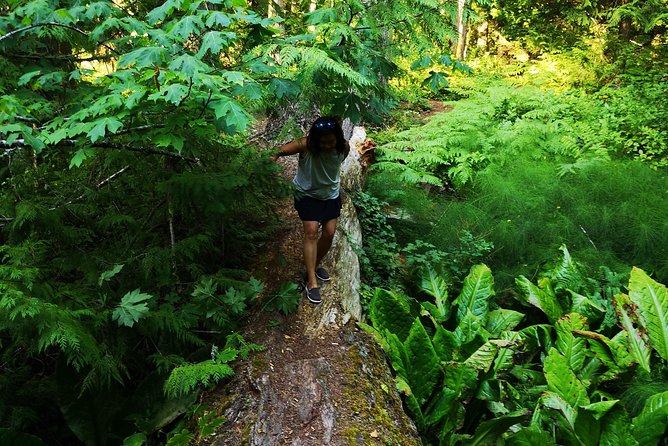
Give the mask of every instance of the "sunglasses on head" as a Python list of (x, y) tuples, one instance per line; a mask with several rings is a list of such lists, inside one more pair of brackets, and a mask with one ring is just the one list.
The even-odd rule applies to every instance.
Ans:
[(337, 124), (334, 120), (324, 120), (314, 124), (314, 127), (320, 129), (325, 128), (332, 129), (330, 128), (335, 128)]

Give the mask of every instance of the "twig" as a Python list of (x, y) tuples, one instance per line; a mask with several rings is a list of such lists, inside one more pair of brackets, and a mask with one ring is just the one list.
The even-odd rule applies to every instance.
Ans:
[(593, 247), (597, 250), (597, 248), (593, 241), (591, 239), (588, 235), (586, 231), (582, 225), (579, 225), (580, 228), (582, 232), (583, 232), (587, 239)]
[(212, 91), (213, 90), (209, 89), (208, 97), (206, 102), (205, 102), (201, 111), (198, 117), (198, 119), (200, 119), (204, 113), (207, 107), (210, 102), (212, 95)]
[[(10, 154), (18, 149), (17, 147), (12, 148), (11, 146), (10, 148), (6, 148), (0, 155), (0, 157), (10, 156)], [(2, 146), (1, 142), (0, 141), (0, 146)]]
[[(68, 25), (63, 24), (56, 22), (45, 22), (43, 23), (39, 23), (21, 28), (11, 31), (4, 35), (0, 37), (0, 42), (1, 42), (15, 35), (35, 28), (47, 26), (52, 26), (65, 28), (76, 32), (90, 39), (90, 35), (84, 31), (78, 28)], [(115, 54), (119, 55), (121, 53), (118, 52), (112, 47), (101, 42), (97, 41), (99, 45), (103, 46), (111, 51)]]
[[(189, 158), (175, 152), (144, 147), (138, 147), (113, 143), (107, 142), (101, 142), (99, 143), (93, 143), (89, 144), (90, 147), (105, 148), (124, 150), (146, 154), (151, 154), (168, 156), (174, 158), (180, 159), (187, 162), (196, 164), (200, 161), (195, 158)], [(24, 139), (18, 139), (9, 144), (8, 144), (6, 140), (0, 140), (0, 148), (4, 146), (5, 150), (4, 155), (20, 147), (28, 147)], [(54, 145), (77, 146), (77, 140), (65, 139)]]
[(144, 125), (131, 128), (115, 133), (115, 135), (127, 134), (128, 133), (146, 130), (156, 128), (161, 128), (165, 127), (165, 124), (152, 124), (148, 125)]
[(113, 174), (104, 180), (97, 184), (97, 189), (101, 189), (100, 188), (114, 179), (119, 175), (125, 172), (130, 166), (128, 165), (123, 168), (117, 172)]
[(5, 57), (16, 58), (28, 59), (33, 60), (40, 60), (44, 59), (51, 60), (61, 60), (73, 62), (83, 62), (88, 61), (107, 60), (112, 59), (112, 56), (106, 55), (94, 56), (78, 58), (74, 55), (62, 56), (43, 55), (35, 54), (25, 54), (27, 55), (0, 52), (0, 56), (1, 55)]
[(37, 122), (35, 119), (27, 117), (16, 115), (15, 114), (15, 119), (19, 121), (31, 123), (35, 123)]
[[(104, 185), (111, 181), (119, 175), (128, 170), (130, 166), (128, 165), (123, 168), (97, 184), (97, 189), (100, 189)], [(52, 211), (62, 206), (72, 204), (72, 203), (81, 199), (86, 195), (83, 192), (81, 195), (75, 198), (68, 201), (63, 204), (48, 209)]]

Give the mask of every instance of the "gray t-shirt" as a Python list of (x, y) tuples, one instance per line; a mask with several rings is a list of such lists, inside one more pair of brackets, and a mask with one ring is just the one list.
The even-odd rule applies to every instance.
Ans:
[(308, 151), (300, 154), (298, 164), (297, 172), (293, 181), (296, 187), (298, 192), (317, 199), (326, 200), (336, 198), (340, 192), (340, 168), (345, 156), (336, 152), (323, 153), (314, 155)]

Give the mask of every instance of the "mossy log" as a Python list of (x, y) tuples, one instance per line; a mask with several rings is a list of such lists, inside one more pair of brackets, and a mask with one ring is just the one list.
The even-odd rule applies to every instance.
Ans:
[[(233, 380), (221, 386), (206, 398), (209, 408), (227, 420), (214, 434), (197, 441), (197, 445), (318, 445), (395, 445), (408, 446), (422, 444), (413, 423), (405, 413), (384, 354), (373, 338), (355, 325), (363, 318), (358, 291), (360, 276), (356, 245), (361, 246), (361, 231), (350, 196), (343, 194), (344, 205), (338, 231), (325, 265), (333, 280), (323, 288), (323, 302), (319, 306), (302, 302), (296, 314), (288, 316), (279, 324), (256, 324), (254, 332), (245, 334), (250, 341), (262, 344), (267, 349), (238, 364)], [(342, 173), (342, 183), (348, 191), (360, 186), (361, 172), (357, 150), (352, 150)]]

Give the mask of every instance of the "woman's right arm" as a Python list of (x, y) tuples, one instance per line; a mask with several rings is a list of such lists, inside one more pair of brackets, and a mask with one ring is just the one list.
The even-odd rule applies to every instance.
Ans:
[(292, 141), (279, 147), (277, 152), (273, 156), (272, 154), (272, 159), (275, 160), (282, 156), (287, 156), (306, 152), (307, 149), (306, 144), (306, 138), (303, 137)]

